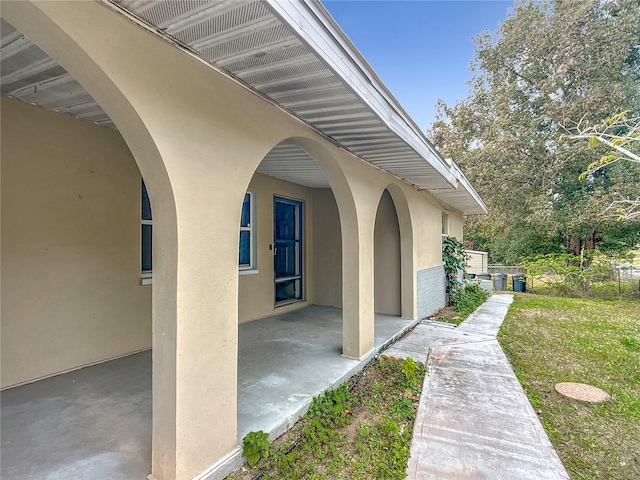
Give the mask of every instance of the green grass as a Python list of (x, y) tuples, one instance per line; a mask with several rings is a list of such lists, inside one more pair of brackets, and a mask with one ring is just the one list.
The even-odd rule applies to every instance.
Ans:
[[(559, 455), (573, 479), (640, 479), (640, 300), (631, 298), (565, 298), (537, 295), (517, 294), (499, 334), (499, 340), (528, 396)], [(554, 390), (555, 383), (571, 381), (590, 384), (603, 389), (614, 396), (611, 401), (598, 405), (577, 402), (558, 396)]]
[(409, 450), (419, 397), (426, 369), (410, 359), (403, 361), (382, 359), (372, 363), (355, 387), (350, 391), (346, 384), (313, 400), (308, 412), (292, 429), (269, 447), (269, 457), (261, 459), (252, 469), (247, 465), (239, 472), (227, 478), (237, 480), (252, 479), (258, 472), (263, 471), (262, 479), (296, 480), (301, 479), (317, 480), (366, 479), (405, 479)]

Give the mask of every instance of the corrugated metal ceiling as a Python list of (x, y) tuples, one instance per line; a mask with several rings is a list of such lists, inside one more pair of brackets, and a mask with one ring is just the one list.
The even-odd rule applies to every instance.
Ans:
[[(349, 77), (362, 76), (373, 86), (376, 82), (359, 65), (344, 63), (355, 75), (338, 74), (333, 55), (321, 50), (313, 37), (303, 39), (296, 15), (304, 8), (321, 9), (320, 13), (328, 14), (321, 6), (305, 2), (214, 0), (175, 1), (103, 0), (122, 9), (164, 37), (199, 56), (278, 104), (359, 157), (420, 188), (429, 190), (448, 204), (467, 213), (483, 213), (482, 202), (472, 188), (455, 189), (455, 175), (425, 139), (414, 133), (415, 125), (402, 117), (404, 113), (386, 91), (373, 91), (385, 108), (390, 105), (388, 111), (375, 106)], [(28, 39), (4, 21), (2, 25), (2, 94), (103, 125), (115, 127), (107, 115), (73, 78)], [(328, 186), (314, 160), (281, 144), (271, 152), (260, 167), (260, 172), (309, 186)], [(317, 20), (318, 11), (304, 10), (301, 15), (316, 21), (315, 28), (325, 26), (333, 20)], [(323, 40), (335, 34), (328, 30), (315, 37)], [(334, 43), (348, 50), (344, 40), (334, 39)], [(344, 57), (354, 56), (345, 50)]]
[(74, 116), (91, 122), (115, 128), (111, 120), (102, 109), (78, 82), (44, 52), (23, 35), (4, 20), (0, 18), (0, 55), (0, 90), (1, 94), (49, 109)]

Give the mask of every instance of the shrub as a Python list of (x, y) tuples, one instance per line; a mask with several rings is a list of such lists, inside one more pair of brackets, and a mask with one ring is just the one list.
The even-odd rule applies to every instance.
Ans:
[(467, 255), (465, 251), (465, 245), (454, 237), (443, 237), (443, 250), (442, 255), (446, 277), (446, 293), (449, 306), (458, 302), (463, 288), (462, 284), (458, 279), (458, 274), (460, 271), (465, 272), (466, 268)]
[(485, 301), (488, 295), (484, 290), (482, 290), (478, 284), (472, 283), (467, 285), (461, 289), (459, 295), (453, 298), (451, 305), (457, 313), (464, 316), (470, 314)]

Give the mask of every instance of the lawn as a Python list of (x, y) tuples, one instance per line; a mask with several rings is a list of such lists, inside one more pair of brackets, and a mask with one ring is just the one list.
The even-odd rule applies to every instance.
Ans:
[(339, 388), (314, 399), (308, 413), (288, 432), (272, 444), (265, 455), (252, 468), (247, 464), (238, 472), (230, 476), (228, 480), (270, 479), (289, 480), (306, 479), (310, 480), (385, 479), (405, 479), (410, 450), (410, 443), (420, 394), (426, 371), (425, 367), (407, 359), (403, 361), (383, 358), (369, 364), (362, 375), (357, 376)]
[[(553, 444), (573, 479), (640, 479), (640, 300), (631, 298), (567, 298), (517, 293), (499, 335), (499, 340)], [(576, 402), (559, 396), (554, 390), (555, 383), (571, 381), (590, 384), (603, 389), (614, 396), (612, 400), (599, 405)]]

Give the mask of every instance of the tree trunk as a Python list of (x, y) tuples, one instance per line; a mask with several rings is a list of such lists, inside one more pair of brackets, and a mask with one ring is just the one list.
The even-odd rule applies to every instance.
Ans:
[(585, 241), (585, 247), (584, 245), (585, 250), (595, 250), (596, 246), (596, 235), (597, 233), (595, 229), (594, 229), (587, 234)]
[(581, 239), (578, 235), (574, 235), (568, 238), (567, 246), (568, 252), (578, 257), (581, 253)]

